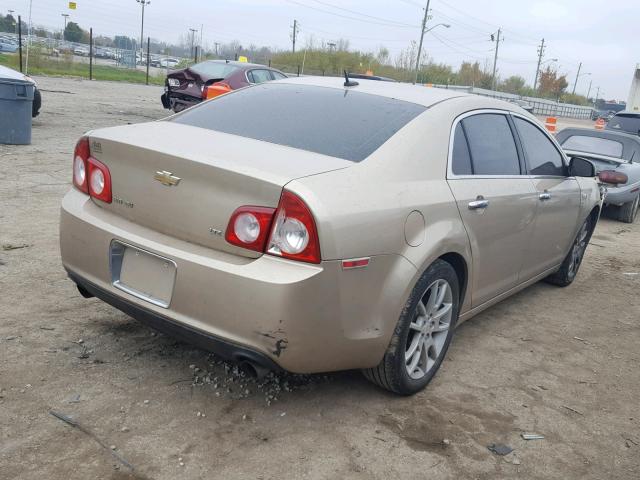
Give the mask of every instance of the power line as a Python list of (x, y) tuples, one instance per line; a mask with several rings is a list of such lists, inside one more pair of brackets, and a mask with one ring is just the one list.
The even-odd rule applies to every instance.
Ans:
[(376, 21), (345, 15), (335, 12), (328, 10), (323, 9), (302, 3), (295, 0), (285, 0), (289, 3), (320, 12), (331, 15), (351, 20), (372, 24), (389, 27), (402, 28), (416, 28), (418, 25), (402, 25), (386, 22), (382, 22)]
[(320, 0), (311, 0), (322, 5), (339, 10), (368, 18), (387, 23), (391, 23), (396, 24), (399, 26), (408, 27), (414, 28), (414, 26), (406, 23), (374, 16), (356, 11), (334, 5), (330, 3)]

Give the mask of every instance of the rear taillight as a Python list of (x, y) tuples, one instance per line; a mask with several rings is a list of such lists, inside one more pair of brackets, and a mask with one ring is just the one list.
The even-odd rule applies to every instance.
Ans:
[(110, 171), (107, 166), (90, 155), (90, 147), (88, 137), (82, 137), (77, 143), (74, 151), (73, 168), (73, 183), (76, 188), (92, 197), (107, 203), (112, 203), (112, 191)]
[(89, 157), (88, 162), (88, 174), (89, 194), (93, 197), (106, 203), (112, 203), (111, 178), (109, 169), (104, 164), (92, 157)]
[(76, 188), (83, 192), (88, 194), (88, 183), (87, 179), (88, 171), (87, 164), (90, 154), (89, 137), (83, 137), (78, 140), (74, 151), (73, 170), (73, 183)]
[(288, 191), (283, 190), (277, 209), (265, 207), (245, 206), (238, 208), (232, 215), (226, 231), (225, 238), (231, 244), (256, 251), (263, 252), (289, 259), (312, 263), (320, 263), (321, 259), (317, 230), (314, 218), (305, 203), (296, 195)]
[(291, 259), (312, 263), (320, 263), (321, 258), (317, 231), (314, 218), (305, 203), (296, 195), (291, 192), (284, 190), (281, 196), (275, 215), (274, 223), (267, 247), (267, 253)]
[(266, 207), (244, 206), (237, 209), (232, 215), (226, 231), (225, 237), (228, 242), (234, 245), (260, 252), (264, 252), (267, 240), (271, 229), (271, 225), (275, 209)]
[(203, 100), (208, 100), (227, 93), (231, 91), (232, 89), (230, 85), (224, 82), (218, 82), (204, 87), (202, 91), (202, 96)]

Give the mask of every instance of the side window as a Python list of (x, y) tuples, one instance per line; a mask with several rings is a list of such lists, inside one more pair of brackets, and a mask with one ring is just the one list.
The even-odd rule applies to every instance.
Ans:
[(465, 134), (461, 123), (457, 124), (454, 134), (454, 140), (452, 154), (452, 172), (456, 175), (472, 175), (473, 171), (471, 163), (471, 159)]
[(565, 176), (565, 171), (562, 156), (550, 139), (535, 126), (531, 123), (519, 117), (514, 117), (514, 122), (516, 125), (522, 144), (528, 164), (530, 174), (537, 175)]
[(275, 80), (278, 80), (287, 78), (287, 76), (279, 72), (275, 71), (271, 71), (271, 73)]
[(251, 70), (247, 75), (250, 82), (253, 83), (261, 83), (272, 80), (269, 70)]
[(478, 114), (466, 118), (461, 122), (467, 138), (471, 159), (474, 175), (517, 175), (521, 174), (517, 149), (511, 128), (505, 114)]

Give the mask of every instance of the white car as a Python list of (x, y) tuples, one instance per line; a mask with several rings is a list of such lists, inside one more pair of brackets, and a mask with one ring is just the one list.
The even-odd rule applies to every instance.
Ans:
[(159, 63), (162, 68), (172, 68), (179, 64), (180, 62), (179, 60), (172, 58), (166, 58), (161, 60), (160, 61)]

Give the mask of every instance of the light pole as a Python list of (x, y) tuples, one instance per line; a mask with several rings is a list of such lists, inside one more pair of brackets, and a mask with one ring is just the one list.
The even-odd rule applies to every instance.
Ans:
[(575, 94), (575, 92), (578, 80), (581, 76), (590, 75), (592, 74), (589, 72), (580, 74), (580, 71), (582, 66), (582, 62), (580, 62), (574, 83), (572, 94)]
[(190, 57), (193, 58), (194, 54), (194, 47), (195, 33), (199, 30), (191, 28), (188, 30), (190, 30), (192, 35), (191, 44)]
[(145, 6), (151, 4), (150, 0), (136, 0), (137, 3), (141, 4), (142, 10), (141, 20), (140, 53), (141, 55), (140, 59), (142, 63), (143, 56), (144, 34), (144, 18)]
[(548, 63), (554, 63), (558, 61), (557, 57), (540, 62), (538, 65), (534, 82), (533, 89), (535, 90), (537, 86), (539, 76), (540, 72), (540, 67)]
[(587, 96), (587, 101), (588, 101), (590, 93), (592, 86), (592, 79), (590, 79), (590, 80)]
[[(425, 15), (422, 26), (422, 31), (417, 54), (415, 71), (415, 75), (413, 84), (415, 85), (417, 83), (420, 64), (420, 58), (422, 51), (423, 40), (425, 34), (440, 26), (447, 28), (451, 28), (451, 25), (443, 23), (439, 23), (425, 30), (425, 26), (427, 18), (426, 12)], [(427, 5), (427, 11), (428, 9), (428, 3)]]
[(71, 15), (64, 13), (63, 13), (60, 15), (64, 17), (64, 27), (62, 36), (62, 40), (65, 40), (65, 34), (68, 18)]
[[(17, 24), (14, 18), (14, 34), (17, 34)], [(12, 10), (8, 10), (9, 16), (10, 14), (13, 19), (13, 13), (16, 11)]]

